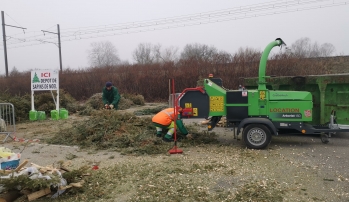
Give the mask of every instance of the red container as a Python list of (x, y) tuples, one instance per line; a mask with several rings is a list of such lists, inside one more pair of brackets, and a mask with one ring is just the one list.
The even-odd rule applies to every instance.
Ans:
[(182, 116), (185, 117), (189, 117), (193, 116), (193, 109), (191, 108), (186, 108), (182, 109)]

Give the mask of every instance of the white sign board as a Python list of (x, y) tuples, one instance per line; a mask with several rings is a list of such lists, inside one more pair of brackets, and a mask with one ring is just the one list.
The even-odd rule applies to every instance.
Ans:
[(59, 90), (59, 70), (33, 70), (35, 71), (31, 71), (31, 90), (34, 91), (54, 90)]

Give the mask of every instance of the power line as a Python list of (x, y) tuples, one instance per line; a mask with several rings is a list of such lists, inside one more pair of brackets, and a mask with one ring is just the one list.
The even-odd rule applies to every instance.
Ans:
[[(179, 16), (163, 18), (150, 20), (146, 20), (134, 22), (130, 22), (118, 24), (105, 25), (93, 26), (84, 27), (74, 28), (69, 28), (72, 29), (78, 29), (87, 28), (98, 27), (115, 26), (125, 25), (137, 23), (149, 22), (153, 21), (162, 20), (167, 20), (175, 18), (185, 17), (189, 17), (197, 15), (209, 14), (215, 12), (222, 12), (227, 11), (233, 9), (244, 7), (246, 6), (239, 6), (241, 7), (236, 7), (228, 9), (224, 9), (213, 11), (207, 12), (203, 12), (194, 14), (184, 15), (179, 15)], [(252, 6), (255, 5), (266, 4), (274, 2), (280, 2), (280, 0), (276, 0), (274, 1), (263, 3), (252, 4)]]
[[(112, 27), (105, 25), (98, 29), (87, 29), (83, 30), (79, 27), (77, 31), (71, 32), (73, 31), (67, 32), (62, 32), (62, 38), (70, 37), (75, 36), (73, 37), (89, 34), (93, 34), (97, 33), (115, 31), (119, 30), (139, 28), (153, 26), (159, 26), (165, 24), (171, 24), (189, 21), (195, 21), (204, 19), (209, 18), (215, 18), (224, 17), (228, 15), (232, 15), (245, 14), (258, 11), (263, 11), (269, 9), (278, 9), (284, 7), (284, 8), (312, 3), (316, 3), (328, 1), (330, 0), (312, 0), (310, 1), (288, 1), (285, 3), (280, 2), (272, 4), (270, 4), (274, 2), (270, 2), (259, 4), (255, 4), (251, 6), (245, 6), (234, 8), (216, 11), (184, 16), (178, 16), (170, 18), (164, 18), (156, 20), (145, 21), (128, 23), (118, 24)], [(42, 35), (37, 35), (33, 37), (41, 36), (40, 37), (42, 41)], [(21, 42), (15, 42), (9, 44), (16, 44)], [(51, 38), (45, 38), (45, 40), (49, 40)], [(256, 16), (260, 16), (260, 14), (256, 14)], [(26, 39), (27, 42), (31, 40)], [(35, 38), (30, 41), (36, 40)], [(241, 18), (240, 16), (236, 18)]]
[(19, 23), (6, 13), (4, 13), (16, 23), (20, 26), (23, 27), (23, 26), (19, 24)]
[[(308, 10), (320, 9), (322, 8), (348, 5), (349, 1), (337, 2), (330, 0), (307, 0), (305, 1), (275, 1), (250, 5), (251, 6), (244, 6), (227, 9), (188, 15), (184, 15), (168, 18), (154, 19), (156, 20), (141, 21), (111, 25), (97, 26), (85, 27), (84, 29), (80, 27), (72, 31), (61, 32), (62, 42), (94, 38), (117, 35), (145, 32), (182, 27), (187, 27), (205, 24), (236, 20), (286, 13)], [(34, 42), (47, 41), (55, 38), (53, 37), (35, 37), (41, 35), (37, 35), (30, 39), (23, 39), (16, 42), (9, 43), (9, 45), (13, 45), (25, 43), (34, 43), (37, 45), (42, 44)], [(321, 3), (323, 2), (332, 2), (327, 4), (308, 6), (303, 6), (316, 3)], [(10, 48), (15, 48), (24, 47), (23, 45)], [(106, 33), (108, 32), (113, 32), (111, 33), (101, 35), (101, 33)], [(24, 46), (31, 46), (32, 44)]]
[[(186, 21), (191, 21), (200, 20), (204, 18), (215, 18), (230, 15), (244, 14), (258, 11), (262, 11), (268, 9), (278, 9), (284, 7), (284, 8), (312, 3), (316, 3), (323, 2), (331, 0), (310, 0), (312, 1), (306, 0), (308, 1), (286, 1), (286, 3), (282, 1), (275, 1), (263, 3), (255, 4), (248, 6), (243, 6), (227, 9), (215, 11), (201, 13), (188, 15), (184, 15), (168, 18), (164, 18), (153, 20), (142, 21), (112, 25), (95, 26), (91, 27), (85, 27), (84, 29), (80, 28), (73, 28), (77, 31), (70, 31), (68, 32), (62, 31), (62, 35), (72, 33), (69, 35), (79, 35), (90, 32), (94, 33), (96, 32), (100, 32), (117, 29), (129, 29), (150, 26), (157, 26), (162, 24), (175, 23)], [(42, 37), (42, 35), (34, 35), (33, 38)], [(33, 37), (29, 37), (27, 38), (31, 38)]]
[(56, 25), (54, 25), (50, 27), (45, 29), (46, 30), (48, 30), (53, 27), (56, 27)]
[(21, 27), (5, 24), (5, 22), (4, 11), (1, 11), (2, 25), (3, 37), (4, 55), (5, 67), (6, 73), (6, 77), (8, 77), (8, 68), (7, 51), (7, 47), (6, 43), (7, 39), (5, 27), (8, 26), (10, 27), (22, 29), (24, 33), (25, 28), (26, 29), (28, 28)]
[[(136, 26), (140, 24), (151, 23), (155, 23), (159, 21), (161, 22), (164, 21), (172, 22), (175, 20), (186, 18), (194, 19), (195, 18), (200, 17), (202, 18), (206, 16), (215, 17), (213, 16), (222, 13), (236, 14), (238, 12), (244, 12), (242, 13), (256, 11), (262, 7), (270, 9), (271, 8), (278, 8), (278, 4), (282, 4), (282, 1), (278, 0), (280, 1), (274, 1), (263, 3), (253, 4), (249, 6), (243, 6), (220, 10), (213, 11), (194, 14), (186, 15), (182, 15), (168, 18), (164, 18), (149, 20), (142, 21), (132, 22), (117, 24), (107, 25), (95, 26), (85, 27), (75, 28), (71, 28), (69, 29), (74, 29), (78, 31), (81, 31), (81, 29), (91, 28), (95, 28), (96, 30), (96, 27), (104, 28), (118, 26)], [(332, 1), (330, 0), (319, 0), (303, 1), (295, 0), (293, 1), (286, 1), (287, 5), (283, 5), (280, 7), (285, 7), (289, 6), (300, 5), (308, 3), (316, 3), (327, 1)]]

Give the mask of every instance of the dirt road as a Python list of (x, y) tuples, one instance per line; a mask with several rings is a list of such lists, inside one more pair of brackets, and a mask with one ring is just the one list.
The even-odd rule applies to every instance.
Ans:
[[(183, 155), (171, 156), (167, 154), (137, 157), (121, 155), (114, 151), (83, 151), (76, 147), (50, 145), (39, 142), (8, 142), (1, 145), (23, 154), (21, 159), (27, 159), (31, 162), (44, 166), (54, 164), (61, 160), (66, 161), (70, 160), (73, 167), (79, 167), (86, 164), (91, 166), (95, 163), (99, 163), (100, 170), (117, 164), (121, 166), (124, 161), (142, 170), (141, 165), (155, 165), (165, 171), (178, 164), (188, 164), (188, 168), (198, 167), (201, 171), (195, 171), (182, 180), (190, 179), (190, 183), (207, 185), (207, 189), (219, 194), (221, 192), (232, 192), (225, 197), (232, 196), (236, 197), (240, 193), (253, 196), (257, 192), (259, 187), (266, 192), (270, 190), (269, 186), (275, 189), (272, 194), (277, 195), (276, 188), (283, 197), (267, 198), (261, 201), (349, 201), (349, 162), (348, 158), (349, 134), (338, 134), (331, 138), (329, 144), (323, 144), (318, 136), (289, 135), (273, 137), (271, 143), (266, 150), (250, 150), (246, 149), (243, 141), (234, 139), (232, 131), (226, 128), (214, 128), (221, 145), (212, 145), (183, 148)], [(17, 125), (17, 137), (28, 139), (44, 139), (51, 136), (62, 127), (71, 127), (75, 121), (83, 121), (84, 117), (72, 115), (66, 120), (53, 121), (49, 120), (38, 122), (30, 122)], [(138, 201), (138, 199), (131, 199), (120, 196), (128, 196), (134, 194), (133, 192), (120, 192), (117, 198), (113, 198), (109, 201)], [(186, 125), (200, 122), (200, 120), (191, 119), (184, 121)], [(248, 183), (256, 182), (259, 186), (249, 187)], [(149, 176), (156, 181), (160, 175)], [(205, 130), (205, 127), (195, 124), (201, 130)], [(208, 172), (204, 175), (199, 173), (204, 169)], [(141, 179), (137, 179), (136, 183), (143, 183)], [(244, 184), (244, 189), (238, 188)], [(203, 181), (196, 182), (195, 178)], [(129, 179), (133, 177), (131, 172)], [(203, 176), (207, 176), (204, 180)]]
[[(267, 149), (258, 151), (265, 159), (259, 159), (261, 164), (265, 163), (265, 166), (270, 168), (269, 172), (274, 176), (281, 179), (287, 179), (289, 183), (299, 184), (301, 193), (306, 195), (308, 199), (315, 201), (349, 201), (349, 157), (349, 133), (339, 133), (332, 136), (328, 144), (323, 144), (318, 135), (306, 135), (298, 134), (273, 136), (270, 144)], [(224, 145), (228, 145), (234, 148), (240, 148), (242, 149), (246, 147), (242, 140), (241, 133), (235, 140), (231, 129), (217, 127), (213, 131), (219, 134), (219, 141)], [(188, 119), (183, 121), (187, 124), (199, 123), (203, 120)], [(278, 164), (285, 160), (293, 167), (283, 167)], [(297, 170), (290, 170), (290, 168), (295, 169)]]

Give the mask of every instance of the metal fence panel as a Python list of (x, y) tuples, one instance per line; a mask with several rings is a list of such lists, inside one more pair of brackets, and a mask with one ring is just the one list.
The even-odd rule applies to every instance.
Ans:
[(8, 137), (13, 138), (11, 135), (15, 133), (16, 129), (15, 124), (15, 119), (14, 106), (10, 103), (0, 103), (0, 135), (6, 135), (6, 136), (3, 141), (4, 142), (6, 141)]

